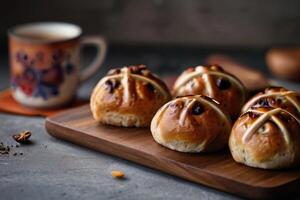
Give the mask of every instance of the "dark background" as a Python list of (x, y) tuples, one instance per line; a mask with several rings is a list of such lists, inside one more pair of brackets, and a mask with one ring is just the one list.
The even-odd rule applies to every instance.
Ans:
[[(240, 62), (263, 71), (266, 76), (271, 76), (265, 63), (265, 53), (269, 48), (279, 46), (300, 46), (300, 0), (228, 0), (224, 1), (216, 0), (10, 0), (1, 2), (0, 11), (0, 59), (1, 65), (8, 69), (7, 38), (7, 29), (19, 24), (40, 21), (63, 21), (78, 24), (83, 28), (84, 35), (97, 34), (103, 35), (109, 43), (108, 55), (104, 65), (98, 73), (100, 77), (110, 68), (134, 64), (146, 64), (152, 70), (160, 75), (178, 74), (188, 67), (204, 64), (207, 56), (214, 53), (221, 53), (229, 55)], [(89, 56), (83, 56), (83, 63), (89, 62), (95, 53), (91, 48), (84, 52)]]
[[(178, 75), (189, 66), (203, 65), (207, 56), (213, 53), (224, 53), (251, 67), (256, 67), (266, 75), (271, 77), (265, 64), (265, 53), (271, 46), (286, 45), (300, 45), (300, 0), (138, 0), (2, 0), (0, 6), (0, 54), (0, 91), (9, 87), (9, 70), (7, 59), (7, 39), (6, 32), (9, 27), (19, 24), (35, 21), (64, 21), (78, 24), (82, 26), (85, 34), (101, 34), (106, 37), (110, 45), (109, 51), (103, 67), (96, 73), (94, 77), (79, 88), (78, 97), (88, 98), (94, 86), (109, 68), (132, 64), (147, 64), (151, 70), (161, 76)], [(239, 198), (201, 185), (191, 183), (127, 161), (89, 150), (50, 137), (46, 132), (43, 118), (11, 115), (0, 113), (0, 139), (5, 143), (13, 145), (11, 135), (24, 130), (32, 130), (34, 143), (18, 150), (23, 152), (24, 156), (0, 157), (0, 199), (24, 200), (41, 199), (49, 200), (56, 199), (118, 199), (122, 200), (143, 199), (185, 200), (200, 199), (232, 200)], [(110, 170), (123, 170), (128, 177), (126, 181), (117, 182), (110, 177)], [(299, 89), (299, 85), (293, 85), (280, 81), (278, 85), (283, 85), (291, 89)], [(86, 62), (91, 61), (92, 55), (88, 53), (88, 57), (84, 57)]]
[(300, 43), (300, 0), (228, 0), (226, 1), (214, 0), (95, 0), (8, 0), (1, 2), (0, 11), (1, 15), (0, 22), (0, 46), (5, 49), (6, 47), (6, 32), (9, 27), (19, 24), (35, 21), (62, 21), (71, 22), (82, 26), (85, 34), (101, 34), (105, 36), (112, 46), (126, 45), (151, 46), (170, 46), (212, 48), (267, 48), (271, 46), (284, 45), (296, 45)]

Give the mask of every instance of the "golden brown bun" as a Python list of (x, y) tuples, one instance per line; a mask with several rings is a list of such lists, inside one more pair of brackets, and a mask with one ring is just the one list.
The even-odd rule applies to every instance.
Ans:
[(175, 83), (173, 89), (173, 95), (175, 96), (194, 95), (199, 94), (203, 95), (208, 96), (220, 102), (221, 107), (227, 111), (230, 115), (233, 118), (237, 117), (240, 112), (240, 110), (245, 101), (246, 97), (246, 90), (242, 83), (238, 79), (232, 75), (226, 72), (220, 67), (216, 65), (210, 66), (198, 66), (194, 68), (189, 68), (182, 73), (178, 78)]
[(225, 113), (223, 111), (217, 102), (208, 97), (200, 95), (192, 96), (179, 97), (167, 103), (161, 108), (157, 112), (151, 122), (151, 130), (154, 140), (158, 143), (168, 148), (182, 152), (207, 152), (216, 151), (226, 146), (227, 145), (231, 126), (230, 117)]
[(300, 120), (294, 115), (287, 111), (280, 108), (262, 107), (260, 108), (254, 108), (241, 115), (239, 119), (235, 123), (232, 129), (229, 141), (229, 145), (231, 153), (235, 161), (252, 167), (268, 169), (274, 169), (292, 167), (298, 165), (300, 161), (300, 137), (299, 133), (300, 127)]
[(122, 69), (116, 69), (110, 70), (106, 76), (102, 78), (92, 92), (90, 104), (91, 109), (94, 119), (102, 123), (119, 126), (130, 127), (145, 127), (149, 126), (152, 118), (158, 109), (166, 102), (170, 100), (171, 96), (165, 84), (148, 70), (143, 64), (138, 66), (123, 67)]
[(244, 113), (248, 110), (253, 108), (262, 107), (268, 107), (281, 108), (286, 110), (292, 113), (298, 117), (299, 119), (300, 115), (300, 93), (298, 93), (294, 91), (287, 90), (286, 88), (280, 87), (269, 87), (264, 90), (264, 91), (259, 93), (254, 96), (244, 105), (242, 109), (242, 113)]

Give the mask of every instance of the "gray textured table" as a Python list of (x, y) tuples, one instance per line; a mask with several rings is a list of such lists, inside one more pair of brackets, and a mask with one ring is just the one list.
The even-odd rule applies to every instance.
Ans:
[[(10, 145), (16, 145), (11, 136), (22, 130), (31, 130), (33, 134), (32, 138), (33, 144), (11, 149), (10, 155), (0, 155), (0, 199), (20, 199), (24, 200), (41, 199), (157, 199), (184, 200), (197, 199), (238, 199), (238, 197), (186, 181), (133, 163), (104, 154), (86, 149), (54, 138), (48, 135), (44, 127), (44, 118), (38, 117), (26, 117), (0, 113), (0, 141)], [(187, 66), (192, 66), (203, 62), (203, 58), (211, 51), (206, 50), (190, 49), (171, 50), (170, 48), (160, 49), (151, 48), (142, 51), (138, 49), (123, 50), (121, 47), (111, 50), (104, 66), (94, 78), (83, 85), (79, 91), (79, 96), (86, 98), (97, 81), (109, 67), (118, 66), (125, 64), (134, 64), (145, 63), (149, 65), (152, 70), (162, 75), (166, 75), (170, 73), (178, 73)], [(263, 69), (263, 51), (230, 51), (229, 53), (245, 62)], [(8, 69), (6, 59), (2, 59), (0, 64), (0, 89), (8, 88)], [(113, 179), (110, 174), (111, 170), (123, 170), (128, 178), (122, 181)], [(23, 155), (12, 156), (14, 152), (23, 153)], [(299, 88), (299, 85), (289, 85), (293, 88)], [(85, 62), (90, 61), (86, 58)]]

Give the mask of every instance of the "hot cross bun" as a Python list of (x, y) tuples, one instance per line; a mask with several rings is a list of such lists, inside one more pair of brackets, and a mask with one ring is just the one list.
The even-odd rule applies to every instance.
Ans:
[(233, 157), (235, 161), (249, 166), (267, 169), (273, 169), (290, 167), (298, 165), (300, 161), (300, 137), (299, 133), (300, 127), (300, 120), (298, 116), (287, 109), (280, 108), (282, 106), (275, 107), (265, 106), (260, 107), (253, 106), (240, 116), (233, 126), (229, 141), (229, 146)]
[(230, 116), (223, 111), (218, 102), (208, 97), (200, 95), (196, 95), (194, 96), (189, 96), (179, 97), (167, 103), (158, 110), (151, 123), (151, 130), (154, 140), (158, 143), (170, 149), (182, 152), (207, 152), (216, 151), (226, 146), (227, 145), (231, 127)]
[(157, 76), (153, 74), (143, 64), (138, 66), (132, 66), (114, 69), (109, 71), (106, 76), (101, 79), (92, 92), (90, 104), (91, 109), (94, 119), (102, 123), (119, 126), (130, 127), (145, 127), (149, 126), (152, 118), (158, 109), (165, 103), (171, 99), (171, 96), (166, 85)]

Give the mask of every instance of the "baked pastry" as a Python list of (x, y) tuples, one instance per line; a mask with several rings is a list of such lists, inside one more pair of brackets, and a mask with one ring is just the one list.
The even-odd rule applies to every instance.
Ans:
[(281, 108), (286, 110), (292, 113), (298, 117), (300, 117), (300, 93), (298, 93), (294, 91), (287, 90), (286, 88), (280, 87), (269, 87), (264, 90), (264, 91), (257, 94), (253, 97), (244, 105), (242, 109), (242, 113), (243, 113), (252, 108), (263, 107), (268, 107)]
[(91, 109), (94, 119), (102, 123), (119, 126), (130, 127), (145, 127), (150, 126), (151, 119), (159, 108), (165, 103), (171, 99), (171, 96), (166, 85), (155, 75), (150, 72), (143, 64), (138, 66), (132, 66), (114, 69), (110, 70), (105, 77), (101, 79), (92, 92), (90, 104)]
[(157, 111), (151, 123), (151, 130), (154, 140), (158, 143), (170, 149), (182, 152), (207, 152), (216, 151), (226, 146), (227, 145), (231, 127), (230, 117), (220, 107), (218, 102), (208, 97), (200, 95), (196, 95), (194, 96), (189, 96), (179, 97), (167, 103)]
[(198, 66), (194, 68), (189, 68), (182, 73), (178, 78), (175, 83), (173, 89), (173, 95), (176, 96), (192, 95), (199, 94), (207, 96), (212, 98), (220, 102), (221, 107), (225, 109), (229, 113), (232, 118), (237, 117), (245, 101), (246, 97), (246, 90), (242, 83), (237, 78), (230, 74), (226, 72), (219, 66), (215, 65), (209, 66)]
[(268, 169), (272, 169), (285, 168), (295, 166), (300, 163), (300, 137), (299, 133), (300, 127), (300, 120), (297, 116), (286, 110), (281, 108), (263, 107), (257, 107), (250, 109), (240, 116), (233, 126), (229, 141), (229, 145), (231, 153), (235, 161), (252, 167)]

